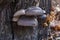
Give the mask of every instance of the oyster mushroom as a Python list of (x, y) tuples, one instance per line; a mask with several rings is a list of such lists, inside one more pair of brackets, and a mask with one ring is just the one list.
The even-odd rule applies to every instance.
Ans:
[(26, 9), (26, 15), (30, 15), (28, 16), (33, 15), (42, 15), (47, 12), (39, 7), (33, 6)]
[(25, 14), (25, 10), (24, 9), (20, 9), (22, 10), (17, 11), (13, 16), (12, 22), (13, 20), (14, 22), (18, 21), (18, 20), (20, 16)]
[(21, 17), (20, 18), (17, 23), (19, 26), (37, 26), (38, 24), (38, 22), (36, 18), (32, 17), (23, 16)]

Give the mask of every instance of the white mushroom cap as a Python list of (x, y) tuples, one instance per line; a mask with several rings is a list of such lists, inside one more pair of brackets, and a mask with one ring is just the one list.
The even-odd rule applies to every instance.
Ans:
[(26, 9), (26, 15), (42, 15), (46, 12), (43, 10), (39, 7), (38, 7), (32, 6), (34, 7), (30, 7)]
[(36, 18), (32, 17), (33, 18), (27, 17), (23, 16), (25, 17), (21, 17), (17, 22), (18, 25), (21, 26), (37, 26), (38, 24), (38, 22)]
[(14, 14), (14, 16), (18, 16), (23, 15), (25, 14), (25, 10), (23, 9), (22, 9), (18, 11)]
[(18, 11), (13, 15), (13, 17), (12, 21), (16, 21), (14, 22), (18, 21), (18, 20), (20, 16), (25, 14), (25, 10), (23, 9), (22, 9)]

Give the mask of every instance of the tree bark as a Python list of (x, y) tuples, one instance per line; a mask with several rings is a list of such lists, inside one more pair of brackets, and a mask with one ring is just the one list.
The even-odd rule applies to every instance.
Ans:
[[(17, 11), (21, 9), (25, 9), (31, 6), (35, 5), (35, 4), (34, 0), (0, 0), (0, 40), (38, 40), (39, 39), (38, 35), (37, 37), (35, 33), (34, 35), (33, 27), (24, 27), (16, 25), (17, 24), (12, 22), (13, 14)], [(48, 12), (50, 11), (50, 4), (49, 6), (50, 2), (49, 4), (50, 0), (49, 1), (47, 0), (42, 1), (44, 0), (40, 0), (40, 7), (45, 10)], [(32, 36), (32, 35), (36, 37), (36, 39), (33, 37)], [(35, 30), (35, 31), (39, 29), (40, 30), (39, 28)], [(47, 11), (47, 10), (48, 10), (49, 11)], [(40, 26), (39, 25), (39, 27), (40, 27)], [(37, 33), (37, 32), (36, 31), (36, 33)]]

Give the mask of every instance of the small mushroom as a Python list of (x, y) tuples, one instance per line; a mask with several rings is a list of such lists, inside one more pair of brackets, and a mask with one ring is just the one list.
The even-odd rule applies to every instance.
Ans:
[(20, 16), (25, 14), (25, 10), (24, 9), (20, 9), (22, 10), (17, 11), (13, 16), (12, 22), (13, 20), (14, 22), (18, 21), (18, 20)]

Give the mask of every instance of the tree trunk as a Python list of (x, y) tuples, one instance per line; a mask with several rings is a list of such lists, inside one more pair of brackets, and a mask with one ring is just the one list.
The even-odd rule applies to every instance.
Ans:
[[(21, 26), (18, 26), (16, 25), (17, 24), (12, 22), (13, 14), (17, 11), (23, 8), (23, 9), (25, 9), (31, 6), (33, 6), (35, 3), (34, 0), (0, 0), (0, 40), (38, 40), (40, 37), (36, 36), (36, 34), (33, 34), (34, 31), (33, 31), (33, 27), (21, 27)], [(50, 11), (50, 0), (44, 0), (44, 1), (43, 0), (40, 0), (40, 6), (42, 9), (45, 9), (48, 12)], [(35, 36), (36, 38), (32, 37), (32, 35)], [(36, 29), (35, 31), (38, 30), (38, 29), (41, 30), (38, 28), (38, 29)], [(39, 33), (39, 32), (36, 32), (36, 33)], [(48, 10), (48, 11), (47, 10)]]

